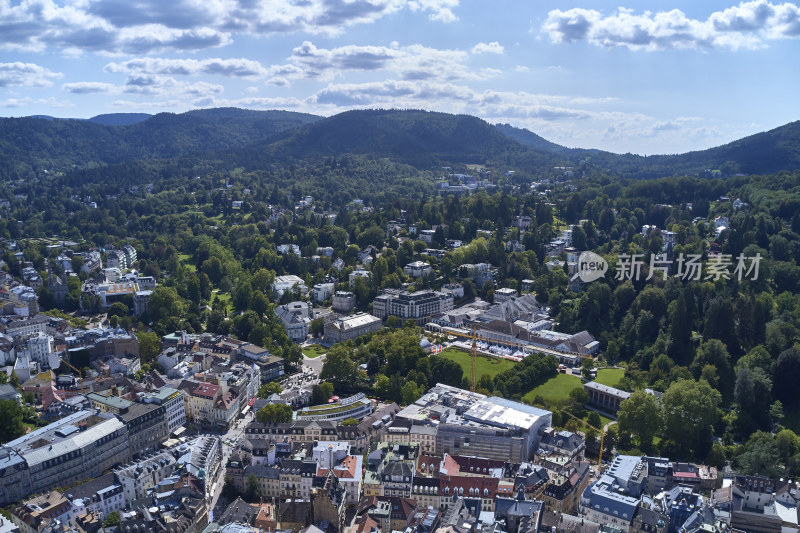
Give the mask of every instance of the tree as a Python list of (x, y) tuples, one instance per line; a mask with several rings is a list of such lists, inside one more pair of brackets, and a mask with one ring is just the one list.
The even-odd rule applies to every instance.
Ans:
[(697, 381), (686, 379), (680, 379), (671, 385), (664, 393), (661, 400), (664, 423), (665, 436), (679, 445), (690, 448), (699, 456), (705, 455), (711, 443), (712, 427), (718, 417), (718, 408), (721, 402), (721, 393), (714, 389), (705, 380)]
[(102, 523), (103, 527), (120, 527), (120, 517), (118, 511), (113, 511), (108, 514)]
[(432, 357), (430, 366), (431, 370), (431, 375), (428, 385), (433, 386), (439, 383), (459, 387), (463, 378), (463, 369), (457, 362), (439, 356)]
[(159, 285), (153, 290), (148, 302), (147, 308), (152, 321), (157, 322), (165, 320), (172, 317), (183, 317), (187, 309), (187, 305), (179, 295), (174, 287)]
[(669, 342), (667, 344), (667, 355), (680, 365), (687, 365), (692, 359), (691, 330), (691, 318), (688, 312), (684, 292), (685, 291), (681, 290), (674, 305), (670, 317)]
[(154, 332), (143, 332), (141, 331), (136, 333), (139, 346), (139, 353), (142, 363), (148, 363), (154, 361), (158, 355), (160, 350), (160, 337)]
[(324, 328), (325, 322), (324, 318), (320, 317), (315, 319), (311, 321), (309, 328), (312, 336), (316, 337), (320, 336), (320, 334), (324, 333)]
[(278, 382), (270, 382), (261, 386), (259, 389), (257, 396), (260, 398), (266, 398), (273, 394), (280, 394), (283, 390), (281, 386)]
[(128, 316), (129, 312), (129, 307), (121, 302), (114, 302), (109, 308), (108, 312), (108, 316), (114, 316), (123, 317)]
[(591, 373), (593, 369), (594, 371), (595, 366), (594, 361), (591, 357), (587, 357), (582, 360), (581, 365), (581, 372), (582, 376), (586, 379), (591, 379)]
[(246, 480), (245, 492), (243, 497), (246, 501), (250, 502), (254, 502), (258, 501), (261, 495), (259, 481), (258, 477), (254, 474), (249, 474)]
[(328, 382), (323, 382), (319, 384), (312, 387), (312, 396), (311, 401), (313, 405), (317, 405), (326, 403), (333, 395), (334, 389), (333, 384)]
[(418, 399), (425, 393), (426, 387), (423, 385), (418, 385), (413, 381), (409, 380), (403, 385), (402, 390), (402, 401), (403, 405), (409, 405), (413, 403)]
[(769, 412), (772, 386), (772, 382), (763, 369), (757, 367), (753, 369), (745, 367), (738, 369), (734, 391), (734, 400), (743, 412), (747, 413), (752, 420), (760, 425), (761, 429), (769, 429), (771, 425), (771, 420), (763, 415)]
[(710, 365), (715, 366), (719, 380), (718, 388), (722, 394), (726, 404), (732, 400), (735, 378), (730, 361), (730, 355), (725, 345), (719, 340), (713, 338), (702, 343), (690, 368), (696, 377), (699, 378), (705, 366)]
[(340, 387), (346, 389), (351, 389), (356, 383), (358, 376), (358, 369), (356, 364), (350, 357), (347, 348), (340, 344), (335, 344), (328, 352), (320, 374), (320, 379), (331, 382), (338, 391)]
[(342, 421), (339, 425), (347, 427), (351, 426), (355, 426), (359, 424), (359, 421), (356, 419), (351, 417), (346, 419)]
[(268, 424), (287, 423), (292, 421), (293, 412), (290, 406), (283, 404), (268, 404), (256, 412), (256, 420), (260, 423)]
[(740, 471), (747, 475), (755, 475), (757, 474), (769, 477), (777, 477), (780, 473), (780, 455), (779, 450), (771, 434), (759, 431), (752, 434), (745, 445), (742, 453), (736, 458), (736, 462)]
[(775, 364), (775, 368), (773, 384), (773, 390), (774, 396), (784, 404), (793, 405), (798, 401), (797, 389), (796, 388), (800, 382), (800, 350), (793, 347), (781, 352)]
[(620, 432), (637, 436), (640, 448), (645, 451), (649, 451), (652, 446), (653, 437), (658, 433), (661, 427), (661, 407), (656, 397), (641, 390), (637, 390), (627, 399), (620, 403), (618, 414)]
[(16, 401), (10, 400), (0, 400), (0, 442), (4, 443), (15, 439), (25, 434), (25, 427), (23, 424), (23, 412), (22, 408)]

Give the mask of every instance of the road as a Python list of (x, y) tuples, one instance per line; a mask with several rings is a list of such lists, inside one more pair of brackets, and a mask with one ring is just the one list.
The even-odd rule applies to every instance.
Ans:
[(229, 458), (234, 449), (237, 447), (247, 425), (253, 419), (253, 414), (251, 410), (243, 417), (237, 419), (224, 435), (221, 435), (222, 443), (222, 458), (220, 472), (213, 490), (210, 508), (214, 510), (214, 516), (218, 516), (224, 511), (224, 507), (220, 509), (215, 509), (218, 504), (224, 483), (225, 475), (225, 469)]

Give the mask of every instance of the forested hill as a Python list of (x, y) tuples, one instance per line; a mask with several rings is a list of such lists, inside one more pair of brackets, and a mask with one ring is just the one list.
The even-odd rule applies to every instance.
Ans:
[(264, 148), (266, 152), (276, 157), (285, 156), (308, 159), (317, 156), (332, 156), (340, 154), (354, 154), (375, 157), (385, 157), (421, 168), (450, 163), (473, 163), (482, 164), (503, 158), (518, 157), (527, 152), (539, 158), (521, 157), (529, 164), (556, 162), (547, 151), (535, 149), (531, 150), (499, 132), (487, 122), (474, 116), (450, 114), (417, 110), (360, 110), (345, 112), (310, 124), (288, 135), (283, 139)]
[(679, 155), (641, 156), (559, 146), (527, 130), (505, 125), (491, 125), (478, 117), (416, 110), (353, 110), (327, 118), (286, 111), (256, 111), (228, 108), (190, 111), (182, 114), (163, 113), (153, 116), (119, 113), (82, 120), (27, 117), (0, 119), (0, 178), (15, 179), (85, 168), (177, 158), (191, 165), (201, 161), (217, 161), (221, 168), (273, 168), (301, 162), (315, 164), (327, 157), (352, 154), (371, 159), (386, 159), (424, 169), (454, 164), (497, 164), (535, 174), (551, 171), (554, 165), (584, 165), (627, 178), (648, 178), (681, 175), (710, 175), (763, 174), (800, 169), (800, 121), (714, 148)]
[(39, 174), (43, 171), (67, 171), (74, 168), (109, 165), (128, 161), (176, 157), (206, 151), (219, 151), (234, 150), (253, 143), (266, 142), (274, 135), (287, 129), (293, 129), (319, 119), (313, 115), (284, 111), (256, 111), (228, 108), (191, 111), (183, 114), (161, 113), (143, 121), (125, 125), (111, 125), (96, 122), (114, 121), (114, 115), (96, 120), (56, 120), (41, 118), (0, 118), (0, 177), (23, 178)]
[(103, 114), (90, 118), (89, 121), (98, 124), (116, 126), (121, 126), (130, 125), (146, 121), (153, 116), (149, 114), (139, 113), (115, 113), (113, 114)]
[(625, 177), (642, 179), (684, 175), (714, 175), (717, 169), (723, 177), (738, 174), (767, 174), (800, 169), (800, 121), (796, 121), (769, 131), (752, 135), (718, 147), (681, 154), (644, 156), (629, 154), (617, 154), (606, 151), (564, 147), (550, 142), (527, 130), (501, 124), (494, 126), (503, 134), (527, 146), (582, 160)]

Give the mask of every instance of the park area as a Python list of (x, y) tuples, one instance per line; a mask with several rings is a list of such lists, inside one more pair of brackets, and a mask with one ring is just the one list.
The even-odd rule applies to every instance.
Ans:
[[(502, 372), (513, 367), (516, 363), (507, 359), (495, 358), (491, 358), (487, 356), (479, 355), (477, 359), (476, 368), (476, 378), (479, 379), (482, 375), (487, 374), (492, 378)], [(469, 353), (455, 348), (447, 348), (441, 352), (438, 356), (454, 361), (462, 367), (465, 378), (471, 376), (471, 357)]]
[(302, 348), (302, 353), (308, 358), (315, 358), (325, 354), (327, 349), (323, 346), (314, 344), (309, 346)]

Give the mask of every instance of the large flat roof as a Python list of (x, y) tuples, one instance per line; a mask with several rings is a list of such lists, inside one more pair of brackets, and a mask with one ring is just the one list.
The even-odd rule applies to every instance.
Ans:
[(528, 429), (535, 425), (540, 418), (550, 416), (551, 412), (521, 403), (497, 397), (492, 397), (476, 401), (464, 414), (462, 418), (489, 425), (503, 427), (514, 427)]

